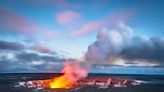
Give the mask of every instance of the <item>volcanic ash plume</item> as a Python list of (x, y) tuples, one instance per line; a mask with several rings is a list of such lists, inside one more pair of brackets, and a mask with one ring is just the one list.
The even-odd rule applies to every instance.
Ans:
[(82, 78), (86, 77), (88, 72), (93, 64), (112, 64), (118, 60), (129, 61), (133, 62), (134, 61), (138, 60), (139, 62), (143, 62), (147, 61), (150, 63), (154, 63), (159, 62), (157, 63), (163, 64), (162, 61), (164, 61), (164, 56), (163, 58), (164, 52), (164, 39), (162, 38), (141, 36), (133, 36), (132, 34), (133, 32), (131, 28), (127, 26), (123, 23), (119, 23), (117, 27), (111, 30), (104, 29), (98, 33), (97, 39), (98, 40), (88, 47), (88, 50), (84, 58), (83, 67), (81, 66), (81, 62), (77, 61), (66, 61), (65, 64), (64, 69), (61, 71), (65, 74), (64, 75), (53, 79), (53, 80), (50, 84), (51, 88), (71, 88), (74, 84), (77, 81)]
[(61, 71), (65, 74), (64, 75), (57, 78), (54, 78), (52, 82), (50, 84), (51, 88), (71, 88), (75, 82), (82, 78), (86, 77), (88, 72), (93, 64), (102, 64), (104, 60), (105, 61), (106, 61), (110, 59), (114, 59), (116, 55), (118, 55), (124, 46), (125, 43), (128, 43), (128, 39), (131, 39), (132, 35), (132, 29), (126, 26), (122, 23), (120, 23), (117, 29), (110, 30), (104, 29), (101, 31), (99, 33), (97, 37), (98, 40), (91, 45), (89, 47), (87, 53), (86, 53), (84, 58), (83, 67), (81, 67), (81, 63), (77, 63), (80, 61), (75, 61), (69, 60), (71, 61), (66, 61), (65, 64), (64, 69)]
[(100, 31), (97, 37), (97, 41), (90, 45), (86, 54), (86, 61), (88, 62), (101, 64), (105, 63), (112, 64), (116, 62), (117, 60), (121, 60), (125, 62), (134, 62), (134, 61), (138, 63), (144, 62), (148, 62), (150, 64), (162, 64), (163, 66), (164, 56), (163, 58), (164, 52), (164, 38), (156, 37), (138, 36), (133, 36), (133, 30), (129, 27), (124, 24), (125, 23), (120, 23), (117, 28), (115, 28), (111, 30), (103, 29), (105, 30)]
[(122, 23), (121, 23), (117, 25), (119, 26), (118, 27), (111, 30), (104, 29), (99, 32), (97, 36), (97, 41), (93, 43), (93, 44), (88, 47), (88, 52), (86, 54), (86, 61), (94, 63), (103, 64), (101, 63), (106, 63), (108, 61), (113, 62), (115, 58), (119, 58), (117, 57), (116, 57), (121, 51), (125, 46), (126, 42), (127, 44), (130, 38), (131, 40), (132, 34), (132, 30), (131, 28), (127, 26)]
[(56, 78), (55, 77), (51, 83), (50, 81), (50, 87), (53, 88), (69, 88), (73, 87), (74, 83), (80, 79), (85, 77), (87, 76), (87, 72), (86, 70), (81, 68), (80, 64), (78, 62), (66, 61), (64, 67), (61, 72), (65, 74), (64, 75)]

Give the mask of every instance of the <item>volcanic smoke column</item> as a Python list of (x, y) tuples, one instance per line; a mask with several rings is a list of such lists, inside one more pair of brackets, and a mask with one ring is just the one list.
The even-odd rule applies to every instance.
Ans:
[(67, 61), (69, 60), (65, 61), (64, 67), (61, 72), (65, 74), (59, 77), (55, 78), (54, 78), (52, 82), (50, 82), (50, 87), (53, 88), (69, 88), (73, 87), (74, 83), (80, 79), (83, 78), (87, 76), (87, 71), (81, 67), (79, 63), (77, 62), (79, 61), (74, 62), (72, 61)]
[(64, 75), (53, 79), (54, 80), (50, 83), (50, 87), (53, 88), (71, 88), (75, 82), (82, 78), (86, 77), (88, 72), (92, 66), (92, 64), (101, 64), (109, 59), (113, 59), (113, 57), (114, 55), (119, 53), (122, 48), (123, 44), (126, 43), (127, 39), (130, 39), (132, 32), (131, 28), (130, 28), (126, 26), (122, 23), (120, 23), (117, 29), (111, 30), (104, 29), (101, 31), (99, 33), (97, 37), (98, 40), (91, 45), (90, 45), (86, 54), (84, 58), (83, 62), (84, 63), (78, 62), (82, 60), (76, 61), (69, 60), (65, 61), (65, 65), (61, 72), (65, 74)]
[(93, 64), (118, 64), (119, 61), (123, 61), (121, 62), (126, 63), (143, 64), (148, 66), (151, 65), (164, 65), (164, 56), (163, 58), (164, 52), (164, 38), (160, 37), (150, 37), (142, 35), (136, 36), (133, 35), (133, 30), (129, 27), (124, 24), (125, 23), (120, 22), (117, 27), (116, 27), (111, 30), (104, 29), (98, 33), (97, 40), (91, 45), (88, 48), (88, 50), (85, 56), (86, 60), (84, 60), (88, 63)]
[(86, 62), (90, 62), (92, 64), (100, 64), (109, 63), (107, 64), (114, 62), (116, 58), (117, 59), (119, 58), (118, 55), (125, 46), (126, 48), (126, 45), (132, 37), (132, 32), (133, 32), (131, 28), (125, 25), (125, 24), (121, 22), (119, 23), (118, 23), (117, 27), (112, 29), (112, 30), (105, 29), (105, 28), (98, 33), (97, 37), (97, 41), (96, 41), (91, 45), (88, 47), (88, 50), (85, 56), (86, 58)]
[[(162, 61), (164, 61), (164, 56), (163, 58), (164, 52), (164, 39), (162, 38), (154, 37), (138, 36), (134, 36), (132, 35), (133, 31), (130, 27), (126, 26), (123, 22), (119, 22), (116, 27), (115, 27), (110, 30), (104, 29), (99, 32), (97, 36), (97, 41), (96, 41), (88, 47), (88, 51), (86, 53), (84, 57), (84, 60), (73, 61), (71, 60), (66, 61), (65, 64), (64, 68), (61, 72), (65, 73), (64, 74), (63, 76), (56, 78), (54, 78), (50, 85), (51, 88), (71, 88), (75, 82), (82, 78), (86, 77), (93, 64), (112, 64), (120, 60), (124, 61), (122, 62), (128, 61), (132, 62), (136, 61), (141, 62), (146, 62), (153, 63), (164, 64)], [(83, 65), (81, 62), (79, 61), (83, 61)]]

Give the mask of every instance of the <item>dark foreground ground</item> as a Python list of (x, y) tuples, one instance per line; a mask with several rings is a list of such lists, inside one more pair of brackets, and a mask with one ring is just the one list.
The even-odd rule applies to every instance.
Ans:
[(149, 84), (136, 86), (120, 87), (113, 87), (102, 89), (104, 88), (96, 88), (86, 87), (82, 88), (64, 89), (52, 89), (34, 88), (16, 87), (15, 87), (11, 84), (14, 84), (16, 82), (28, 80), (46, 79), (53, 78), (55, 76), (59, 76), (63, 74), (29, 74), (25, 73), (27, 74), (0, 74), (0, 92), (164, 92), (164, 76), (160, 75), (121, 75), (113, 74), (115, 75), (101, 74), (89, 74), (89, 76), (100, 77), (110, 77), (126, 79), (133, 80), (141, 80), (149, 82)]
[(0, 88), (0, 92), (164, 92), (164, 87), (160, 86), (162, 87), (138, 87), (140, 86), (135, 87), (119, 88), (111, 88), (103, 89), (93, 88), (89, 88), (73, 89), (38, 89), (22, 88), (18, 88), (6, 87), (8, 86), (4, 87), (1, 86)]

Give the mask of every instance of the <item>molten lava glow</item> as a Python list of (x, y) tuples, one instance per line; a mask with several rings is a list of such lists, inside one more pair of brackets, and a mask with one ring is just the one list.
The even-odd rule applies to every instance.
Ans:
[(86, 70), (82, 69), (79, 65), (78, 63), (72, 62), (66, 62), (63, 69), (62, 68), (62, 72), (65, 74), (61, 76), (53, 79), (52, 80), (49, 84), (51, 88), (72, 88), (75, 82), (79, 80), (81, 78), (85, 77), (87, 74)]
[(50, 83), (50, 87), (53, 88), (71, 88), (73, 84), (73, 82), (69, 80), (70, 79), (66, 77), (68, 76), (64, 75), (55, 79), (51, 82)]

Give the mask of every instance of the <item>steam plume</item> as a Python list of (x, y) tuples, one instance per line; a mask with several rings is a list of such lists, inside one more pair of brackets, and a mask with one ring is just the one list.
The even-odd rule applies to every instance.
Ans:
[(116, 61), (114, 60), (121, 59), (122, 59), (126, 61), (130, 61), (132, 62), (137, 60), (142, 62), (144, 61), (148, 61), (149, 63), (153, 63), (164, 64), (164, 56), (163, 58), (164, 52), (164, 40), (163, 38), (155, 37), (137, 36), (133, 36), (133, 30), (129, 27), (124, 24), (125, 23), (120, 23), (117, 28), (110, 30), (104, 29), (98, 33), (97, 37), (97, 41), (96, 41), (88, 47), (88, 50), (85, 56), (87, 62), (102, 64), (103, 63), (112, 63)]

